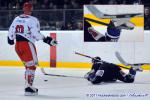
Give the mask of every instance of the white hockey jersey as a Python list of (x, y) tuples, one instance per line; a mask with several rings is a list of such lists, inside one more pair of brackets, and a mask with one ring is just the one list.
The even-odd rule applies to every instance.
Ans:
[(36, 41), (41, 40), (43, 40), (44, 37), (45, 36), (40, 33), (40, 25), (38, 19), (32, 16), (23, 14), (21, 15), (16, 17), (13, 21), (9, 29), (8, 35), (9, 39), (13, 40), (16, 39), (16, 35), (20, 35), (28, 40), (33, 43)]

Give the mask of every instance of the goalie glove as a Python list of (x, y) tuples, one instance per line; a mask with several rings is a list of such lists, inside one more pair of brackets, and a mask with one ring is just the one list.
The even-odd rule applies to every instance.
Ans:
[(43, 43), (44, 42), (50, 45), (51, 46), (56, 46), (57, 45), (57, 41), (51, 38), (51, 37), (47, 37), (43, 39)]
[(9, 45), (13, 45), (14, 44), (14, 40), (9, 39), (9, 37), (7, 37), (7, 40)]

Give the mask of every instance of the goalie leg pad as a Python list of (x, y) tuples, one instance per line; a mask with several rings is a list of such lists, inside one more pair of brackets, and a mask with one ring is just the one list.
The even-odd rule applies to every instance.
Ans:
[(133, 83), (134, 82), (134, 78), (131, 74), (127, 74), (125, 77), (125, 78), (124, 82), (129, 83)]
[(136, 70), (135, 70), (131, 67), (129, 70), (129, 74), (130, 74), (134, 77), (136, 74)]

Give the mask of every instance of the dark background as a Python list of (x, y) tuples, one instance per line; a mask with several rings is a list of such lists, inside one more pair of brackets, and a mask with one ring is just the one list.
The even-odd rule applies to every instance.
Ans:
[(23, 3), (28, 1), (33, 3), (34, 9), (32, 15), (38, 18), (40, 22), (41, 28), (41, 30), (83, 30), (83, 5), (86, 4), (94, 4), (109, 5), (124, 4), (128, 4), (132, 5), (135, 4), (137, 5), (142, 4), (146, 7), (144, 9), (145, 27), (144, 25), (145, 30), (150, 30), (150, 0), (0, 0), (0, 30), (8, 30), (9, 27), (15, 17), (22, 13), (22, 9)]

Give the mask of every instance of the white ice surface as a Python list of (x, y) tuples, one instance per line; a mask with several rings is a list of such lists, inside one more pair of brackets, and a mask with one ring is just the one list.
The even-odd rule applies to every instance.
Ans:
[[(118, 81), (114, 83), (103, 83), (99, 85), (92, 85), (91, 83), (84, 79), (80, 78), (58, 77), (54, 76), (47, 76), (43, 75), (39, 68), (37, 69), (36, 74), (34, 85), (36, 87), (39, 89), (39, 95), (37, 96), (24, 96), (24, 68), (7, 68), (1, 67), (0, 70), (0, 100), (149, 100), (150, 96), (150, 80), (149, 75), (150, 77), (150, 71), (138, 72), (134, 83), (125, 83)], [(46, 71), (48, 73), (55, 74), (59, 74), (77, 76), (82, 76), (89, 70), (61, 69), (53, 69), (47, 68)], [(47, 82), (43, 81), (45, 80), (49, 80)]]

